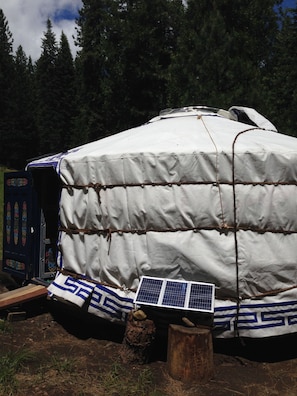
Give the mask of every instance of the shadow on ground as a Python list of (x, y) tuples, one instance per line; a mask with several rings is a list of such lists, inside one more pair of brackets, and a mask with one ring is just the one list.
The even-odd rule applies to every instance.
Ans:
[[(230, 356), (236, 356), (256, 362), (278, 362), (297, 358), (297, 333), (283, 336), (256, 339), (241, 338), (225, 339), (213, 339), (213, 345), (214, 353)], [(47, 308), (55, 320), (69, 333), (80, 339), (86, 339), (90, 338), (107, 340), (118, 343), (122, 342), (125, 331), (125, 326), (108, 322), (108, 321), (89, 314), (73, 306), (59, 302), (47, 301)], [(152, 355), (152, 361), (160, 360), (166, 362), (167, 352), (167, 329), (163, 322), (161, 330), (157, 332)]]

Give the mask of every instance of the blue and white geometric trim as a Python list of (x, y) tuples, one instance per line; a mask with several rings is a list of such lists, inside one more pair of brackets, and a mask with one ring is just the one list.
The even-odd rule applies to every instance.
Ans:
[(48, 288), (49, 295), (54, 295), (58, 297), (62, 298), (75, 304), (81, 308), (89, 298), (95, 286), (95, 284), (86, 280), (82, 279), (77, 279), (70, 276), (66, 276), (60, 273), (51, 284)]
[[(288, 292), (280, 293), (274, 296), (264, 297), (260, 300), (256, 300), (246, 299), (241, 301), (237, 316), (237, 304), (229, 300), (215, 300), (214, 319), (214, 328), (213, 333), (214, 337), (223, 338), (232, 338), (238, 336), (256, 338), (275, 336), (297, 332), (297, 307), (296, 290)], [(69, 276), (60, 273), (48, 288), (49, 294), (62, 298), (75, 304), (80, 307), (84, 306), (90, 313), (114, 322), (125, 322), (128, 314), (134, 307), (133, 299), (136, 297), (134, 292), (115, 289), (91, 282), (84, 279), (79, 279)], [(234, 328), (237, 322), (237, 329)]]
[[(229, 338), (238, 335), (244, 337), (248, 337), (257, 338), (281, 335), (297, 332), (297, 300), (272, 302), (267, 298), (260, 301), (246, 300), (240, 304), (239, 314), (237, 318), (237, 306), (235, 302), (226, 307), (226, 301), (222, 302), (216, 301), (214, 317), (214, 336), (217, 337)], [(237, 331), (235, 334), (235, 325), (237, 321)]]
[(87, 307), (88, 312), (111, 321), (121, 322), (125, 322), (128, 314), (132, 310), (134, 306), (133, 300), (135, 293), (111, 288), (82, 279), (78, 279), (67, 275), (59, 274), (56, 278), (50, 285), (48, 289), (49, 294), (62, 298), (75, 304), (80, 307), (85, 306)]
[(130, 311), (133, 309), (134, 305), (133, 301), (134, 293), (127, 291), (123, 291), (119, 289), (112, 289), (112, 288), (97, 284), (94, 289), (91, 298), (88, 310), (88, 312), (107, 319), (111, 321), (120, 321), (125, 322)]

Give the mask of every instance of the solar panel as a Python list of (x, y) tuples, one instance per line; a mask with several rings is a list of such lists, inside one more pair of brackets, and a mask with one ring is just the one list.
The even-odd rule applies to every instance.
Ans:
[(141, 305), (147, 305), (168, 308), (172, 308), (213, 313), (214, 311), (214, 295), (215, 285), (210, 283), (185, 281), (181, 280), (175, 280), (144, 276), (141, 278), (140, 283), (135, 296), (134, 303)]

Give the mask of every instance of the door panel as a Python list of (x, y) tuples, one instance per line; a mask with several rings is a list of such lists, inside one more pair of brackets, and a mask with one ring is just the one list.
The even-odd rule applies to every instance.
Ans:
[(3, 270), (8, 272), (17, 277), (23, 279), (29, 279), (34, 275), (36, 268), (36, 255), (38, 253), (34, 247), (39, 239), (39, 230), (38, 223), (40, 220), (40, 209), (38, 206), (36, 193), (33, 188), (33, 181), (30, 172), (24, 171), (19, 172), (10, 172), (4, 174), (4, 217), (3, 240)]

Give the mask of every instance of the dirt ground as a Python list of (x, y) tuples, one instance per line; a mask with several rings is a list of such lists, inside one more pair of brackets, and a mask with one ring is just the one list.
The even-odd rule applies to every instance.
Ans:
[[(199, 396), (276, 395), (290, 396), (297, 395), (297, 335), (275, 339), (254, 341), (248, 340), (228, 340), (214, 341), (214, 377), (205, 383), (195, 383), (189, 384), (173, 380), (168, 373), (166, 361), (167, 340), (163, 337), (157, 337), (150, 363), (141, 365), (124, 364), (120, 357), (120, 352), (125, 328), (118, 325), (114, 325), (74, 311), (63, 304), (42, 299), (10, 311), (26, 311), (26, 319), (10, 322), (6, 321), (8, 312), (0, 312), (2, 326), (0, 332), (1, 341), (0, 358), (0, 395), (9, 395), (26, 396), (31, 395), (54, 396), (99, 396), (103, 395), (120, 396), (143, 395), (152, 396), (184, 396), (195, 395)], [(11, 367), (9, 380), (4, 376), (7, 366)], [(18, 366), (12, 364), (18, 357), (20, 362)]]

